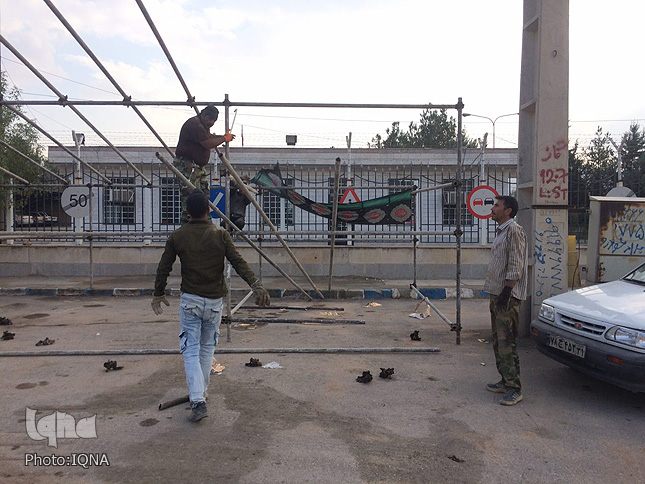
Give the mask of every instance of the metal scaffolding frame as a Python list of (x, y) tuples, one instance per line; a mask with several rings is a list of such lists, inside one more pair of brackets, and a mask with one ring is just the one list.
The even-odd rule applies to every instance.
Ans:
[[(82, 120), (128, 165), (146, 182), (148, 187), (153, 187), (152, 182), (78, 110), (76, 106), (124, 106), (132, 108), (171, 156), (175, 155), (140, 111), (137, 106), (190, 106), (199, 114), (199, 106), (212, 104), (225, 107), (225, 130), (229, 131), (230, 108), (235, 107), (323, 108), (392, 109), (448, 109), (457, 111), (458, 130), (457, 137), (457, 162), (455, 182), (456, 192), (456, 222), (453, 234), (456, 240), (456, 323), (450, 327), (456, 331), (456, 343), (461, 344), (461, 237), (463, 233), (461, 228), (462, 208), (463, 201), (461, 188), (462, 182), (463, 137), (462, 132), (463, 103), (461, 98), (454, 104), (359, 104), (337, 103), (287, 103), (265, 102), (231, 102), (227, 93), (223, 102), (197, 102), (191, 94), (170, 53), (143, 4), (142, 0), (136, 1), (186, 93), (187, 101), (133, 101), (124, 91), (50, 0), (44, 1), (123, 97), (123, 101), (71, 101), (51, 83), (13, 46), (0, 33), (0, 41), (53, 92), (58, 96), (58, 101), (24, 101), (2, 100), (0, 104), (25, 119), (55, 143), (67, 151), (73, 158), (82, 163), (111, 184), (109, 180), (90, 165), (82, 160), (12, 106), (47, 105), (57, 105), (68, 107)], [(271, 229), (271, 234), (278, 238), (299, 268), (311, 283), (317, 293), (322, 295), (287, 245), (280, 237), (280, 233), (256, 201), (254, 206)], [(225, 154), (216, 149), (218, 155), (228, 172), (238, 183), (242, 190), (249, 194), (236, 171), (228, 159), (228, 143), (225, 144)], [(250, 239), (243, 234), (243, 238), (264, 257), (270, 261)], [(416, 285), (416, 231), (410, 233), (413, 237), (415, 251), (414, 264)], [(337, 208), (337, 198), (339, 188), (335, 182), (334, 208)], [(333, 244), (331, 244), (332, 258), (330, 262), (330, 285), (333, 269)], [(212, 208), (233, 227), (227, 217), (211, 204)], [(286, 273), (274, 265), (290, 282), (295, 283)], [(16, 175), (2, 170), (22, 182), (27, 182)], [(227, 197), (229, 192), (228, 175), (225, 181)], [(92, 258), (92, 239), (90, 234), (90, 262)], [(173, 166), (157, 154), (159, 158), (168, 166)], [(184, 178), (182, 182), (190, 186), (190, 182)], [(332, 220), (332, 227), (336, 227), (337, 220)], [(333, 237), (338, 231), (329, 231)], [(0, 238), (10, 238), (6, 235), (0, 234)], [(10, 236), (17, 238), (15, 233)], [(230, 312), (230, 300), (228, 306)]]

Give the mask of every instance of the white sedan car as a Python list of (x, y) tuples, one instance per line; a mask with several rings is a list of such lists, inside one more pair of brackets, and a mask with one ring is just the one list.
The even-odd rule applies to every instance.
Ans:
[(620, 280), (583, 288), (546, 299), (542, 304), (538, 319), (531, 322), (531, 335), (541, 352), (553, 359), (598, 379), (635, 392), (645, 392), (645, 262)]

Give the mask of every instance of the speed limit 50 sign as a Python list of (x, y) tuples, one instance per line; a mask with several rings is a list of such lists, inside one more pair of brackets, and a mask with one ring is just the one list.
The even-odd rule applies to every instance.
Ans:
[(76, 218), (82, 218), (88, 216), (90, 212), (90, 196), (91, 196), (89, 187), (83, 186), (68, 186), (63, 192), (61, 198), (61, 204), (64, 211), (70, 216)]

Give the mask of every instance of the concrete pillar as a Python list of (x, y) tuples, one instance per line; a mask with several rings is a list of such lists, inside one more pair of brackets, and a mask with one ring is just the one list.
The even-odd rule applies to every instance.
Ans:
[(520, 208), (517, 220), (526, 230), (529, 247), (529, 290), (527, 302), (523, 305), (520, 332), (527, 335), (530, 320), (536, 318), (543, 299), (567, 290), (568, 182), (568, 89), (569, 47), (568, 32), (569, 0), (524, 0), (519, 130), (518, 169), (518, 200)]

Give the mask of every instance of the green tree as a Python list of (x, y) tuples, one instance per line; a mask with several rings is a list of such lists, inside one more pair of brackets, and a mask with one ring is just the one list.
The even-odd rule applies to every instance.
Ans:
[[(569, 151), (569, 228), (570, 234), (575, 234), (584, 239), (587, 235), (589, 196), (605, 196), (617, 183), (617, 170), (618, 166), (617, 155), (609, 134), (604, 134), (602, 128), (598, 127), (595, 136), (588, 147), (580, 149), (578, 142)], [(623, 165), (624, 185), (632, 190), (639, 196), (643, 196), (645, 192), (645, 134), (638, 124), (632, 124), (625, 134), (625, 141), (621, 152)]]
[(621, 152), (623, 179), (624, 186), (633, 190), (637, 196), (643, 196), (645, 193), (645, 133), (638, 123), (632, 123), (629, 129), (624, 135), (624, 141)]
[(617, 174), (617, 156), (611, 143), (609, 134), (604, 134), (602, 128), (598, 127), (595, 136), (588, 147), (584, 149), (582, 154), (584, 179), (590, 195), (604, 196), (610, 190), (616, 186)]
[[(44, 150), (38, 143), (38, 135), (37, 130), (23, 120), (17, 115), (6, 107), (2, 105), (0, 115), (0, 139), (22, 153), (43, 164), (45, 163)], [(42, 172), (37, 166), (3, 146), (0, 146), (0, 166), (32, 183), (37, 183)], [(10, 88), (7, 83), (5, 72), (0, 72), (0, 94), (4, 100), (10, 100), (14, 101), (20, 99), (20, 91), (15, 87)], [(11, 190), (6, 188), (0, 188), (0, 209), (4, 209), (10, 200)], [(9, 183), (12, 177), (0, 171), (0, 184), (5, 185)], [(29, 195), (23, 191), (23, 198)], [(22, 111), (19, 106), (13, 108)], [(20, 184), (15, 180), (14, 183)]]
[[(609, 134), (605, 134), (599, 126), (594, 138), (587, 148), (580, 150), (578, 142), (569, 154), (570, 205), (579, 207), (583, 205), (582, 201), (585, 197), (584, 207), (588, 207), (588, 195), (605, 196), (617, 183), (617, 170), (618, 166), (617, 155)], [(623, 179), (624, 186), (630, 188), (639, 196), (645, 195), (645, 132), (637, 123), (633, 123), (625, 134), (621, 152)]]
[[(393, 122), (391, 127), (386, 129), (384, 139), (380, 134), (376, 134), (368, 145), (372, 148), (457, 148), (458, 144), (457, 139), (458, 132), (456, 119), (452, 116), (448, 117), (446, 110), (427, 109), (422, 112), (419, 124), (411, 122), (407, 131), (402, 131), (399, 122)], [(462, 130), (463, 142), (463, 147), (477, 147), (477, 141), (467, 138), (465, 130)]]
[(393, 122), (391, 128), (386, 128), (386, 137), (384, 140), (380, 134), (376, 134), (371, 143), (367, 145), (372, 148), (383, 148), (404, 147), (408, 147), (409, 143), (407, 137), (407, 133), (403, 133), (400, 128), (400, 122)]

